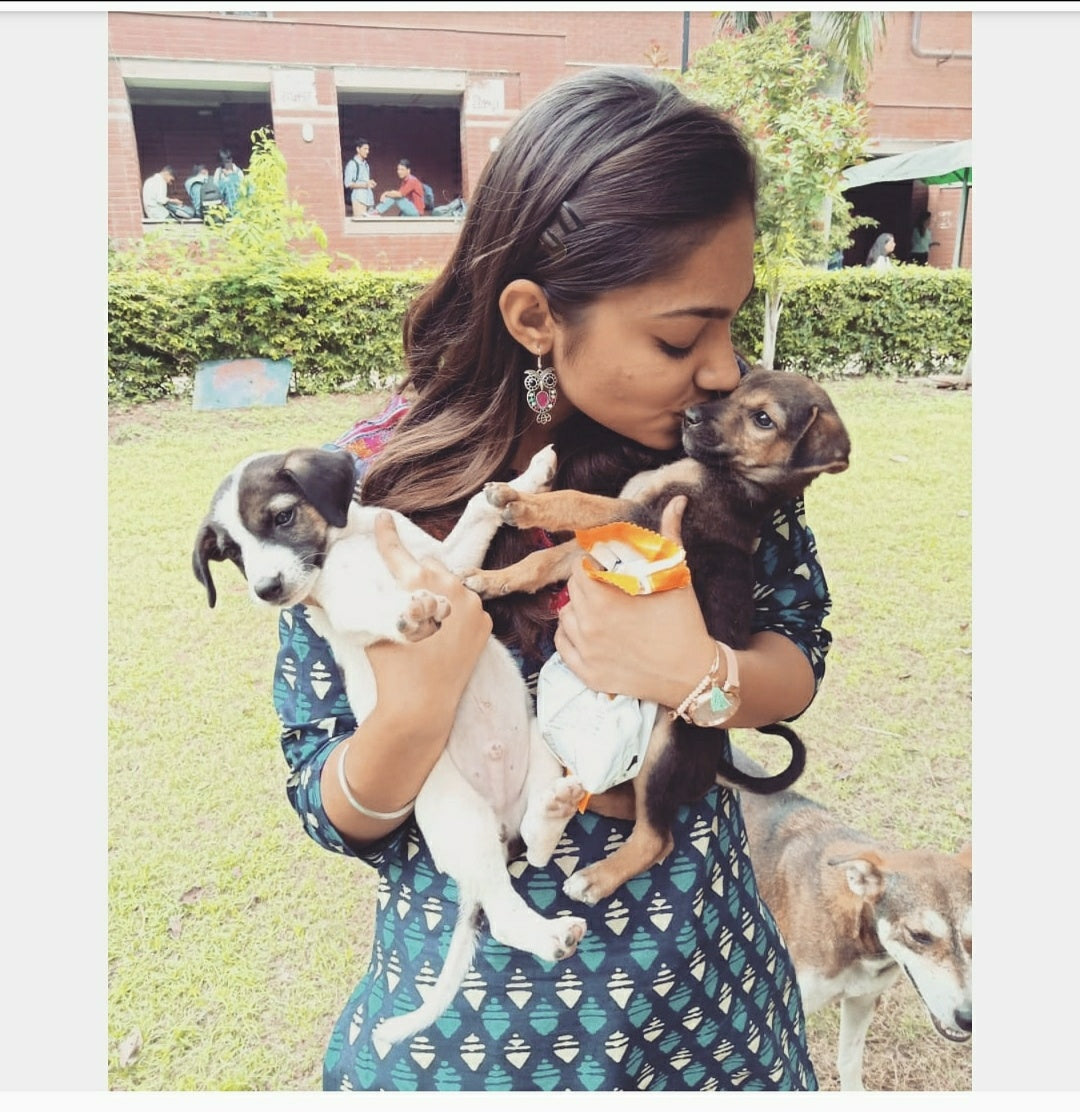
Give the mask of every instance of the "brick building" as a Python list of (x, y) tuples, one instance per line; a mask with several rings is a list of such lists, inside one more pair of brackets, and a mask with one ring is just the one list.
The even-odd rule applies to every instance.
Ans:
[[(458, 231), (453, 219), (349, 221), (342, 181), (342, 169), (359, 135), (371, 141), (370, 166), (379, 190), (396, 186), (395, 166), (400, 156), (411, 159), (415, 173), (434, 190), (437, 205), (469, 194), (488, 156), (518, 111), (559, 78), (594, 64), (637, 64), (675, 71), (714, 35), (715, 19), (709, 11), (512, 11), (496, 12), (239, 12), (232, 14), (112, 11), (109, 15), (109, 236), (120, 240), (142, 235), (141, 181), (168, 162), (182, 179), (197, 160), (214, 165), (220, 147), (229, 147), (240, 166), (246, 165), (252, 130), (269, 124), (288, 163), (290, 191), (328, 234), (331, 250), (354, 256), (373, 271), (442, 264)], [(888, 33), (870, 90), (876, 150), (885, 154), (944, 139), (970, 138), (970, 13), (890, 14)], [(894, 222), (898, 243), (907, 241), (902, 221), (928, 201), (937, 222), (948, 220), (949, 200), (899, 186), (865, 197), (866, 212)], [(944, 240), (931, 261), (952, 258)]]

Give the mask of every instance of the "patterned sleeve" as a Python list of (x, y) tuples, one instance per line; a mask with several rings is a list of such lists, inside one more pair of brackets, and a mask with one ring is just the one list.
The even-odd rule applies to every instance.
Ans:
[(325, 813), (321, 793), (321, 777), (325, 763), (335, 746), (354, 732), (357, 722), (347, 699), (341, 674), (326, 641), (311, 628), (303, 605), (282, 611), (279, 622), (279, 648), (274, 683), (274, 704), (282, 724), (281, 744), (290, 773), (286, 782), (286, 795), (300, 818), (306, 833), (322, 847), (341, 854), (358, 856), (370, 863), (394, 854), (393, 847), (403, 839), (408, 822), (361, 851), (342, 838)]
[(805, 521), (804, 503), (801, 498), (779, 509), (763, 530), (755, 555), (755, 612), (753, 623), (753, 632), (772, 631), (788, 637), (803, 651), (813, 669), (816, 691), (825, 673), (825, 660), (832, 638), (822, 625), (832, 606), (823, 571), (818, 561), (815, 539)]

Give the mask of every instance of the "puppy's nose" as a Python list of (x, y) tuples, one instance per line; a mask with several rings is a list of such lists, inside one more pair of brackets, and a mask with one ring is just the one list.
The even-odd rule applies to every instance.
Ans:
[(970, 1006), (955, 1010), (954, 1018), (957, 1026), (962, 1030), (968, 1032), (972, 1032), (972, 1012)]
[(702, 415), (698, 406), (690, 406), (684, 413), (684, 423), (688, 428), (699, 424), (702, 420)]
[(282, 575), (279, 573), (271, 578), (265, 578), (257, 582), (253, 588), (255, 594), (264, 601), (272, 602), (281, 597), (281, 593), (283, 584)]

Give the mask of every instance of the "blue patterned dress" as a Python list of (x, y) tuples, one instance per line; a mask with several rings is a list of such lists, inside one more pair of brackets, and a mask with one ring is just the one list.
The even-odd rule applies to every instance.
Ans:
[[(514, 886), (543, 915), (582, 915), (589, 927), (574, 957), (554, 964), (504, 946), (484, 931), (472, 968), (451, 1007), (431, 1027), (379, 1057), (370, 1035), (381, 1019), (416, 1009), (443, 964), (457, 913), (456, 884), (437, 871), (413, 818), (360, 856), (380, 874), (371, 962), (334, 1028), (324, 1062), (324, 1089), (418, 1091), (806, 1090), (818, 1087), (806, 1046), (803, 1011), (792, 964), (771, 914), (758, 897), (736, 792), (719, 787), (677, 813), (672, 854), (591, 909), (563, 895), (562, 882), (575, 870), (612, 852), (628, 835), (632, 824), (587, 812), (571, 820), (548, 867), (536, 870), (519, 858), (509, 864)], [(303, 606), (282, 612), (274, 696), (283, 725), (282, 746), (291, 771), (286, 791), (308, 834), (329, 851), (354, 854), (327, 820), (319, 791), (322, 768), (336, 744), (356, 728), (330, 648), (310, 629)], [(776, 514), (758, 546), (755, 630), (781, 631), (804, 650), (820, 683), (830, 636), (822, 627), (830, 599), (799, 501)], [(355, 452), (361, 471), (404, 408), (397, 399), (381, 417), (361, 424), (339, 443)], [(538, 660), (521, 664), (533, 689)]]

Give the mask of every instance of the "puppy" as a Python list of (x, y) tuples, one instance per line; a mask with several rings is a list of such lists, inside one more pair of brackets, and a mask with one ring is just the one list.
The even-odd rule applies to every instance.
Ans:
[[(688, 496), (681, 537), (694, 587), (710, 634), (735, 649), (748, 645), (753, 613), (753, 553), (763, 524), (780, 505), (798, 495), (819, 474), (841, 472), (849, 466), (850, 442), (844, 426), (824, 389), (803, 376), (757, 369), (748, 374), (729, 395), (690, 409), (685, 414), (682, 439), (687, 458), (630, 479), (617, 500), (568, 490), (531, 495), (503, 484), (489, 484), (486, 492), (508, 523), (563, 533), (624, 519), (657, 531), (664, 506), (676, 495)], [(701, 798), (717, 779), (761, 793), (789, 787), (802, 771), (806, 752), (794, 732), (778, 724), (766, 729), (784, 736), (792, 747), (792, 762), (785, 772), (764, 780), (745, 774), (717, 755), (722, 741), (715, 728), (701, 727), (660, 710), (633, 786), (635, 826), (631, 835), (614, 854), (570, 876), (563, 887), (567, 894), (590, 905), (610, 895), (619, 885), (663, 858), (672, 849), (670, 826), (678, 805)], [(469, 572), (464, 582), (486, 598), (515, 591), (534, 591), (547, 584), (567, 578), (582, 552), (575, 541), (534, 553), (506, 569)]]
[[(460, 896), (459, 913), (445, 966), (421, 1009), (383, 1022), (375, 1033), (376, 1042), (389, 1046), (427, 1027), (448, 1006), (469, 969), (476, 944), (479, 912), (484, 911), (492, 935), (503, 943), (554, 962), (573, 954), (587, 927), (580, 917), (542, 918), (512, 888), (507, 868), (509, 842), (520, 833), (530, 864), (545, 865), (584, 791), (579, 782), (562, 777), (562, 769), (539, 736), (525, 684), (508, 650), (492, 636), (462, 697), (447, 746), (415, 800), (415, 816), (438, 868), (457, 880)], [(377, 703), (375, 680), (365, 649), (376, 641), (415, 641), (432, 634), (449, 613), (448, 600), (425, 591), (409, 593), (398, 586), (378, 554), (373, 532), (378, 509), (355, 501), (353, 458), (345, 452), (300, 449), (281, 454), (263, 453), (241, 462), (221, 483), (197, 535), (191, 562), (212, 608), (217, 598), (209, 563), (229, 559), (244, 573), (254, 600), (284, 609), (305, 602), (312, 626), (328, 642), (341, 669), (349, 701), (359, 723)], [(450, 535), (441, 543), (399, 514), (393, 515), (402, 544), (419, 560), (433, 555), (458, 574), (480, 562), (502, 519), (482, 491), (471, 499)], [(526, 472), (508, 486), (523, 494), (544, 489), (554, 471), (555, 455), (549, 447), (535, 456)]]
[[(792, 790), (769, 796), (742, 796), (742, 806), (752, 863), (760, 894), (776, 919), (793, 960), (805, 1010), (809, 1014), (839, 1000), (841, 1012), (838, 1054), (839, 1087), (844, 1090), (861, 1090), (866, 1035), (879, 998), (904, 972), (913, 984), (939, 1034), (953, 1043), (970, 1040), (972, 1028), (972, 865), (970, 844), (955, 855), (931, 850), (897, 850), (843, 824), (825, 808)], [(750, 758), (735, 750), (735, 763), (750, 773), (761, 770)]]

